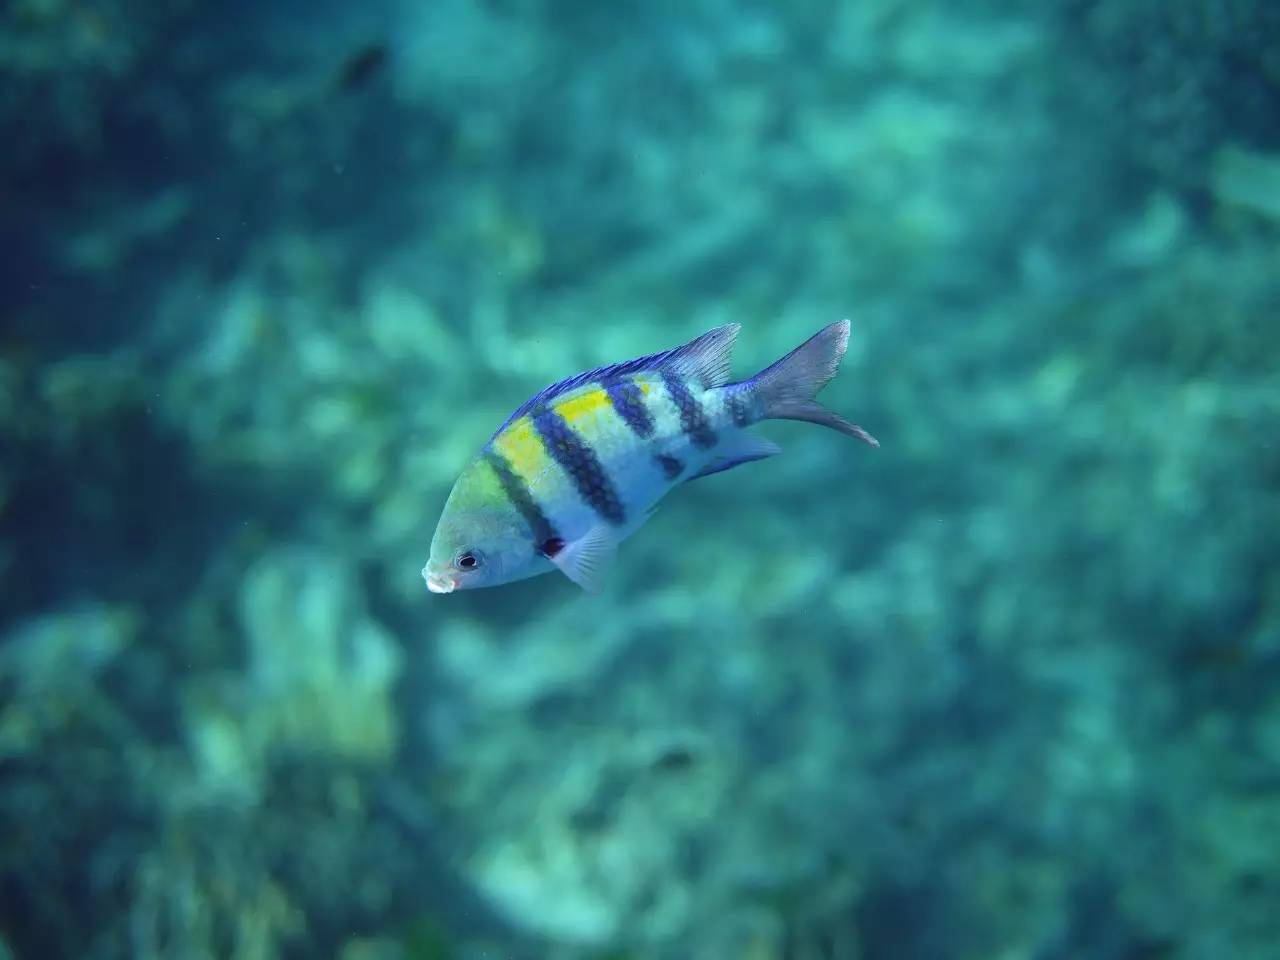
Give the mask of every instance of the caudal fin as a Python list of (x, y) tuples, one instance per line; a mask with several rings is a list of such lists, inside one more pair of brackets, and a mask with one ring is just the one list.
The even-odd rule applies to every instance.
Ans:
[(763, 418), (804, 421), (823, 425), (876, 447), (880, 444), (863, 429), (821, 405), (815, 397), (834, 376), (847, 347), (850, 325), (847, 319), (829, 325), (757, 375), (750, 383)]

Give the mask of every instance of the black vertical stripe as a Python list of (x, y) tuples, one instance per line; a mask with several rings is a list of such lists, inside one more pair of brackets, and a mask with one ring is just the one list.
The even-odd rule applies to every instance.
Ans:
[(539, 544), (558, 538), (557, 532), (546, 515), (533, 497), (526, 483), (513, 469), (508, 460), (496, 451), (490, 449), (484, 452), (484, 458), (498, 478), (504, 492), (530, 528), (533, 542)]
[(689, 436), (694, 445), (705, 449), (716, 445), (717, 438), (699, 401), (689, 390), (683, 381), (673, 371), (665, 369), (660, 373), (668, 393), (678, 410), (682, 429), (685, 434)]
[(567, 423), (558, 413), (551, 409), (544, 409), (533, 414), (534, 426), (547, 451), (568, 473), (585, 502), (600, 516), (611, 524), (620, 525), (625, 522), (625, 511), (622, 502), (594, 451)]
[(736, 427), (743, 428), (750, 425), (752, 421), (750, 408), (748, 400), (740, 391), (734, 388), (729, 388), (725, 401), (730, 413), (733, 422)]
[(668, 480), (673, 480), (679, 476), (683, 470), (683, 464), (678, 458), (664, 454), (659, 454), (655, 456), (655, 461), (659, 464)]
[(652, 436), (655, 427), (653, 418), (645, 403), (644, 393), (632, 378), (625, 377), (611, 380), (605, 383), (605, 388), (610, 401), (615, 410), (635, 433), (643, 439)]

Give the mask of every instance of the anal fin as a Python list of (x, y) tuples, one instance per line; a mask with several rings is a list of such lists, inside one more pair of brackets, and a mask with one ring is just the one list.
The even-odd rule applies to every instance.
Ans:
[(771, 440), (741, 430), (722, 441), (711, 460), (700, 470), (689, 477), (689, 481), (723, 472), (746, 463), (762, 460), (781, 452), (781, 448)]

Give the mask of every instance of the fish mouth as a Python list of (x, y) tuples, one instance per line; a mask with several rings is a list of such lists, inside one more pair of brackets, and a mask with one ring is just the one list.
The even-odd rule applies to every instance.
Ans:
[(457, 587), (457, 581), (452, 578), (431, 569), (428, 565), (423, 568), (422, 575), (429, 591), (438, 594), (447, 594), (453, 592)]

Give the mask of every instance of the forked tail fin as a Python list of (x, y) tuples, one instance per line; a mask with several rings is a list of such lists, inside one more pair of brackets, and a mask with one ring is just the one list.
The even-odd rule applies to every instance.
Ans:
[(815, 398), (835, 374), (847, 348), (850, 326), (848, 319), (831, 324), (758, 374), (749, 382), (763, 418), (803, 421), (819, 424), (878, 447), (879, 443), (862, 428), (821, 405)]

